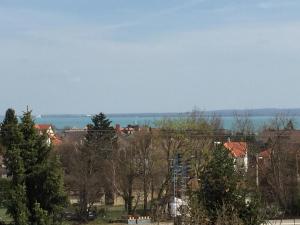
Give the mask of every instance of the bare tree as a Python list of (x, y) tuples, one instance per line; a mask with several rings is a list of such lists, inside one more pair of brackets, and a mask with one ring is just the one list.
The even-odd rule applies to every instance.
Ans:
[(65, 172), (65, 182), (70, 194), (72, 193), (78, 200), (78, 215), (81, 220), (87, 220), (92, 210), (95, 203), (99, 202), (104, 194), (105, 184), (105, 178), (106, 174), (104, 174), (105, 161), (99, 155), (95, 150), (95, 148), (88, 147), (84, 145), (80, 145), (64, 144), (57, 150), (60, 155)]
[(184, 139), (169, 132), (165, 130), (159, 133), (156, 140), (156, 147), (155, 145), (157, 156), (160, 156), (160, 159), (154, 162), (155, 171), (154, 169), (153, 174), (160, 175), (153, 180), (153, 190), (156, 194), (156, 198), (153, 199), (152, 204), (152, 215), (155, 220), (159, 220), (161, 216), (165, 211), (166, 207), (169, 202), (171, 196), (173, 196), (172, 189), (172, 169), (171, 171), (172, 162), (171, 160), (175, 158), (175, 154), (181, 151), (184, 144)]
[(133, 135), (126, 136), (124, 137), (120, 136), (118, 139), (118, 149), (114, 153), (110, 163), (112, 173), (112, 177), (111, 182), (114, 189), (117, 194), (122, 197), (125, 203), (125, 208), (129, 215), (134, 213), (133, 199), (134, 199), (134, 186), (139, 176), (140, 162), (138, 156), (139, 150), (136, 144), (136, 140)]
[(266, 150), (264, 151), (263, 160), (260, 164), (260, 188), (267, 198), (268, 201), (275, 201), (286, 214), (293, 214), (298, 213), (299, 201), (298, 182), (298, 162), (297, 153), (300, 147), (300, 142), (298, 141), (297, 131), (294, 131), (287, 128), (291, 120), (284, 116), (280, 115), (273, 119), (269, 125), (265, 127), (260, 136), (262, 140), (266, 143)]
[(135, 134), (136, 144), (136, 145), (138, 149), (138, 157), (140, 164), (139, 172), (140, 178), (142, 184), (143, 196), (143, 205), (144, 215), (147, 215), (148, 211), (148, 201), (149, 191), (151, 190), (151, 186), (153, 186), (152, 180), (153, 176), (154, 162), (155, 153), (152, 142), (153, 142), (153, 136), (151, 130), (151, 129), (144, 128), (139, 131), (139, 132)]
[(250, 115), (246, 113), (244, 114), (237, 114), (237, 112), (234, 116), (235, 118), (233, 125), (232, 132), (233, 130), (233, 137), (238, 141), (253, 142), (253, 139), (255, 135), (255, 131), (253, 121), (251, 120)]
[[(161, 182), (156, 182), (157, 190), (156, 188), (157, 197), (153, 205), (153, 216), (157, 221), (164, 211), (171, 198), (175, 193), (175, 196), (184, 198), (185, 195), (188, 188), (187, 186), (191, 179), (197, 180), (197, 172), (187, 171), (187, 166), (195, 166), (193, 165), (189, 165), (192, 159), (196, 158), (200, 160), (204, 160), (203, 154), (206, 154), (204, 150), (209, 146), (210, 148), (214, 146), (214, 141), (217, 135), (221, 134), (221, 122), (217, 117), (207, 118), (201, 113), (193, 112), (192, 116), (187, 118), (176, 120), (165, 120), (161, 121), (159, 130), (156, 135), (154, 145), (160, 155), (161, 160), (157, 162), (163, 167), (155, 164), (154, 171), (159, 170), (162, 177)], [(172, 161), (180, 154), (184, 163), (180, 165), (181, 175), (174, 181), (173, 176)], [(178, 182), (176, 190), (174, 191), (173, 182)]]

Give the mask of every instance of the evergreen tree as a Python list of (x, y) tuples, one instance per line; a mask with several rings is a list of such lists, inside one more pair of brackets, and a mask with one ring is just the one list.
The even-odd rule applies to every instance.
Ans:
[(42, 209), (46, 211), (50, 220), (54, 223), (60, 222), (61, 216), (63, 210), (66, 205), (67, 201), (66, 193), (64, 192), (63, 179), (63, 174), (60, 162), (56, 155), (51, 154), (48, 159), (46, 163), (42, 164), (37, 170), (37, 173), (32, 173), (34, 174), (32, 178), (33, 183), (36, 183), (36, 199)]
[[(87, 143), (88, 148), (94, 149), (97, 156), (102, 160), (101, 164), (105, 165), (107, 159), (112, 159), (112, 154), (113, 148), (116, 144), (116, 134), (114, 129), (111, 125), (111, 121), (107, 118), (105, 114), (101, 112), (101, 113), (93, 116), (92, 119), (93, 124), (88, 124), (88, 132), (86, 137)], [(114, 200), (114, 195), (112, 189), (109, 185), (105, 184), (105, 204), (113, 204)]]
[(200, 176), (201, 183), (201, 187), (200, 192), (202, 199), (204, 199), (204, 205), (212, 218), (216, 218), (218, 210), (221, 210), (224, 204), (227, 205), (231, 205), (240, 198), (240, 195), (238, 187), (238, 182), (241, 181), (242, 183), (241, 177), (235, 170), (234, 165), (234, 161), (227, 150), (222, 148), (212, 150), (212, 155), (211, 159)]
[(233, 221), (240, 221), (236, 224), (253, 225), (258, 225), (264, 222), (263, 212), (254, 192), (251, 196), (249, 191), (246, 187), (245, 177), (235, 167), (235, 163), (233, 157), (229, 154), (228, 150), (223, 147), (219, 147), (212, 150), (211, 154), (207, 160), (206, 165), (203, 166), (199, 172), (200, 184), (199, 189), (190, 195), (192, 212), (197, 212), (198, 207), (202, 207), (202, 212), (205, 212), (210, 225), (211, 224), (217, 224), (224, 219), (228, 220), (223, 224), (233, 224)]
[(34, 210), (33, 221), (35, 221), (31, 224), (36, 225), (47, 225), (51, 224), (51, 219), (50, 221), (48, 213), (47, 211), (42, 209), (39, 203), (36, 202), (34, 205), (33, 212)]
[(111, 125), (111, 121), (108, 119), (104, 113), (100, 113), (98, 114), (93, 116), (91, 120), (92, 120), (92, 123), (87, 125), (87, 134), (86, 138), (88, 142), (92, 142), (105, 140), (110, 140), (114, 135), (114, 129)]
[(106, 179), (107, 173), (108, 161), (111, 157), (115, 133), (114, 129), (111, 125), (111, 121), (102, 112), (92, 117), (92, 124), (87, 124), (87, 129), (86, 140), (83, 146), (80, 147), (72, 159), (76, 161), (72, 166), (78, 167), (79, 164), (81, 168), (79, 172), (76, 168), (70, 169), (69, 176), (76, 180), (74, 183), (78, 191), (79, 189), (79, 195), (78, 216), (83, 220), (87, 220), (92, 209), (93, 204), (95, 203), (95, 199), (102, 197), (102, 191), (104, 188), (105, 196), (112, 196), (111, 188)]
[[(34, 126), (34, 122), (31, 116), (31, 111), (27, 111), (23, 115), (20, 127), (23, 135), (22, 150), (22, 158), (24, 162), (26, 191), (27, 199), (27, 206), (30, 213), (30, 224), (43, 225), (47, 221), (51, 221), (51, 223), (57, 222), (64, 206), (66, 205), (66, 196), (63, 189), (63, 183), (62, 172), (57, 158), (51, 157), (50, 153), (51, 147), (47, 144), (45, 136), (40, 136), (37, 132)], [(43, 216), (47, 216), (47, 218), (40, 218)]]
[(26, 174), (29, 174), (37, 168), (34, 167), (38, 166), (46, 161), (50, 152), (51, 147), (47, 144), (45, 140), (45, 136), (42, 135), (42, 136), (38, 134), (37, 130), (36, 130), (34, 122), (31, 116), (31, 111), (25, 111), (21, 120), (20, 128), (23, 135), (22, 150), (22, 157), (24, 161), (25, 171)]
[(112, 147), (114, 143), (115, 131), (113, 127), (111, 125), (111, 121), (107, 118), (105, 114), (101, 113), (98, 114), (92, 117), (92, 124), (88, 124), (87, 126), (86, 145), (90, 147), (91, 148), (95, 148), (96, 152), (102, 157), (105, 158), (109, 157), (112, 150)]
[(16, 225), (28, 225), (28, 211), (26, 205), (27, 201), (26, 196), (26, 190), (24, 182), (24, 168), (23, 161), (21, 155), (20, 146), (22, 139), (22, 134), (20, 131), (17, 118), (13, 109), (8, 109), (4, 120), (1, 126), (0, 136), (1, 142), (5, 149), (4, 160), (8, 173), (11, 178), (10, 185), (10, 190), (7, 194), (7, 200), (5, 203), (7, 208), (7, 212), (13, 219)]
[(287, 130), (294, 130), (294, 124), (292, 120), (289, 120), (285, 128)]

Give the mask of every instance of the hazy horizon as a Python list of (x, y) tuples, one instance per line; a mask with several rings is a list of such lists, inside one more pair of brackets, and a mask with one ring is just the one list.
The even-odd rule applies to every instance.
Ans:
[[(287, 116), (291, 115), (295, 115), (300, 116), (300, 108), (264, 108), (242, 109), (228, 109), (206, 110), (202, 110), (197, 108), (193, 108), (195, 109), (185, 111), (177, 112), (120, 112), (116, 113), (112, 112), (104, 112), (102, 111), (90, 113), (86, 112), (76, 113), (44, 113), (38, 114), (33, 111), (35, 110), (30, 109), (28, 110), (32, 110), (32, 114), (35, 116), (69, 116), (67, 115), (73, 116), (71, 115), (78, 116), (83, 116), (94, 115), (99, 113), (102, 112), (108, 115), (118, 116), (135, 115), (146, 115), (144, 116), (153, 115), (171, 115), (182, 114), (182, 115), (191, 113), (196, 110), (197, 111), (201, 113), (208, 114), (215, 114), (221, 116), (234, 116), (236, 112), (237, 113), (241, 116), (245, 115), (246, 116), (257, 116), (261, 115), (270, 116), (282, 113), (287, 115)], [(23, 112), (27, 110), (23, 110), (22, 112), (17, 112), (16, 111), (17, 115), (21, 116)], [(5, 115), (5, 111), (2, 113), (0, 113), (1, 118)]]

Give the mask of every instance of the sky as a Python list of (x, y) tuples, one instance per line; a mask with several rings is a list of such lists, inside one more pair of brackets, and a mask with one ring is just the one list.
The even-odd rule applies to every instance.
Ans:
[(300, 108), (300, 0), (128, 0), (0, 0), (0, 114), (4, 114), (7, 108), (12, 107), (19, 113), (25, 110), (27, 105), (32, 109), (34, 114), (71, 113), (99, 113), (184, 112), (189, 111), (196, 107), (200, 110), (274, 108)]

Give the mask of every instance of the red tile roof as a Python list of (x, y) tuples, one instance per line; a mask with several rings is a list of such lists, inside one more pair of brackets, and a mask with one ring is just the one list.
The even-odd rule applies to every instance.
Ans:
[(44, 131), (44, 130), (48, 130), (51, 126), (51, 124), (36, 124), (35, 127), (36, 129)]
[(226, 142), (225, 144), (224, 142), (224, 147), (228, 149), (234, 157), (240, 158), (241, 157), (245, 157), (247, 152), (247, 146), (246, 142)]

